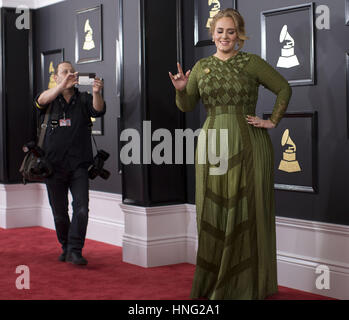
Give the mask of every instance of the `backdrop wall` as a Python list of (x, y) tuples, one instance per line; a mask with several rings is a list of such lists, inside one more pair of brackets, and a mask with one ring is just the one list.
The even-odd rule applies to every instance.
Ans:
[[(347, 163), (348, 155), (346, 81), (346, 54), (349, 50), (349, 45), (345, 42), (349, 29), (345, 24), (345, 1), (334, 0), (324, 4), (329, 8), (330, 29), (318, 30), (314, 24), (315, 85), (293, 86), (293, 93), (288, 112), (318, 112), (318, 125), (316, 147), (318, 153), (316, 158), (317, 166), (316, 174), (318, 183), (318, 193), (312, 193), (276, 190), (276, 212), (278, 216), (349, 225), (348, 209), (349, 205), (346, 199), (347, 181), (349, 170)], [(121, 178), (117, 171), (118, 163), (118, 134), (117, 121), (120, 105), (116, 95), (116, 48), (115, 41), (119, 35), (119, 22), (118, 1), (105, 0), (96, 2), (91, 0), (66, 1), (34, 11), (34, 32), (35, 48), (34, 52), (36, 93), (42, 89), (40, 65), (40, 55), (42, 51), (65, 48), (65, 60), (75, 61), (75, 10), (103, 4), (103, 61), (77, 66), (78, 71), (95, 72), (106, 80), (104, 94), (107, 105), (107, 115), (104, 120), (104, 136), (95, 137), (99, 146), (112, 154), (105, 167), (113, 173), (107, 182), (99, 178), (91, 183), (91, 189), (114, 193), (122, 193)], [(251, 38), (245, 44), (243, 50), (261, 55), (261, 12), (284, 7), (305, 4), (299, 0), (286, 1), (268, 0), (258, 2), (250, 0), (238, 1), (236, 6), (245, 18), (247, 35)], [(194, 47), (194, 1), (182, 1), (182, 16), (181, 20), (182, 32), (183, 64), (185, 69), (191, 68), (198, 59), (214, 53), (214, 46)], [(276, 97), (267, 90), (261, 87), (257, 110), (257, 115), (262, 116), (264, 112), (271, 111)], [(185, 114), (185, 127), (195, 129), (200, 127), (205, 118), (205, 109), (197, 107), (195, 111)], [(195, 185), (194, 166), (188, 164), (186, 178), (187, 202), (193, 204), (195, 200)], [(161, 50), (161, 41), (157, 47), (155, 41), (148, 50)], [(325, 3), (313, 1), (314, 10)], [(125, 37), (125, 43), (134, 40)], [(315, 20), (319, 14), (314, 13)], [(128, 78), (128, 82), (133, 80)]]
[[(77, 71), (82, 72), (94, 72), (100, 77), (104, 78), (104, 96), (107, 106), (107, 112), (104, 118), (104, 136), (95, 136), (98, 148), (106, 150), (111, 155), (105, 164), (105, 168), (112, 173), (108, 180), (102, 180), (99, 176), (91, 182), (91, 189), (113, 193), (121, 193), (121, 177), (118, 172), (118, 136), (117, 119), (119, 115), (120, 106), (120, 102), (117, 96), (116, 66), (116, 40), (119, 39), (119, 1), (105, 0), (101, 1), (89, 0), (63, 1), (62, 2), (36, 10), (34, 19), (35, 47), (34, 53), (35, 61), (35, 73), (36, 87), (35, 92), (38, 93), (44, 89), (41, 79), (41, 53), (45, 51), (64, 48), (64, 59), (72, 62)], [(75, 64), (75, 37), (76, 11), (97, 6), (102, 3), (103, 54), (103, 61), (81, 64)]]
[[(349, 202), (345, 199), (348, 187), (349, 168), (347, 164), (349, 155), (349, 141), (347, 137), (346, 67), (346, 53), (349, 49), (349, 44), (342, 40), (347, 38), (349, 31), (349, 26), (345, 26), (345, 1), (339, 0), (325, 2), (319, 1), (314, 1), (314, 12), (318, 6), (325, 4), (329, 9), (330, 29), (319, 30), (314, 26), (315, 42), (315, 85), (301, 86), (292, 86), (293, 94), (287, 112), (318, 112), (318, 140), (317, 145), (318, 155), (317, 159), (318, 163), (317, 177), (318, 181), (318, 194), (290, 191), (276, 190), (276, 214), (279, 216), (349, 225)], [(244, 51), (261, 55), (261, 12), (274, 9), (304, 4), (304, 1), (288, 1), (266, 0), (262, 1), (244, 0), (237, 0), (237, 8), (244, 18), (246, 25), (246, 31), (250, 39), (245, 42)], [(194, 1), (183, 1), (183, 20), (184, 66), (185, 70), (192, 68), (196, 61), (215, 52), (215, 46), (194, 47)], [(260, 88), (256, 114), (262, 117), (263, 112), (271, 111), (275, 100), (275, 95), (261, 86)], [(186, 125), (194, 129), (199, 128), (206, 116), (203, 108), (196, 108), (193, 112), (186, 114)], [(194, 189), (195, 183), (193, 166), (188, 167), (188, 173), (187, 186), (189, 203), (194, 203), (195, 199)], [(319, 14), (314, 13), (315, 20)]]

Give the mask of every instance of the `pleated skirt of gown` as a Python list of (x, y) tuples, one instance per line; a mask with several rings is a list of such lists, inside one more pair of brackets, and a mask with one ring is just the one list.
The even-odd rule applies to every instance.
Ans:
[[(276, 244), (274, 198), (273, 181), (273, 147), (267, 130), (253, 127), (246, 122), (245, 115), (234, 106), (215, 107), (209, 114), (201, 131), (196, 152), (196, 200), (198, 239), (198, 247), (196, 267), (191, 294), (192, 299), (205, 297), (209, 299), (263, 299), (277, 291)], [(216, 129), (216, 137), (217, 155), (220, 155), (220, 131), (223, 127), (228, 133), (228, 166), (226, 174), (216, 175), (210, 174), (210, 169), (218, 166), (210, 165), (207, 158), (206, 164), (198, 163), (199, 156), (207, 156), (208, 148), (199, 148), (204, 143), (208, 144), (208, 129)]]

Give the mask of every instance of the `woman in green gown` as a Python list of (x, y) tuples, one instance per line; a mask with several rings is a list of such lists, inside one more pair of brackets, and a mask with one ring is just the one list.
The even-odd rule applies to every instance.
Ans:
[[(273, 148), (267, 129), (272, 129), (278, 124), (287, 108), (291, 94), (291, 88), (286, 80), (264, 60), (257, 55), (240, 51), (246, 38), (243, 18), (235, 9), (225, 9), (215, 16), (211, 24), (211, 33), (217, 49), (214, 55), (199, 60), (192, 69), (184, 74), (180, 65), (176, 75), (169, 74), (176, 91), (176, 105), (184, 112), (193, 110), (201, 98), (207, 112), (207, 117), (200, 134), (195, 156), (196, 184), (196, 201), (198, 240), (198, 247), (196, 267), (191, 294), (191, 298), (226, 299), (262, 299), (277, 292), (276, 241), (273, 178), (274, 167)], [(211, 174), (210, 169), (216, 165), (197, 160), (206, 156), (210, 148), (207, 138), (209, 129), (217, 129), (216, 142), (220, 147), (220, 129), (226, 129), (228, 133), (227, 150), (219, 150), (227, 155), (228, 165), (225, 174)], [(260, 84), (276, 94), (276, 102), (270, 119), (264, 120), (255, 115), (258, 92), (258, 88)], [(207, 144), (207, 148), (199, 148), (202, 143)]]

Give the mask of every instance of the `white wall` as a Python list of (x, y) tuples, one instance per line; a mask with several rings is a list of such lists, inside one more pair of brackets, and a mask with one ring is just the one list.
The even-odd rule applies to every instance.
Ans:
[(0, 7), (17, 7), (21, 5), (24, 5), (32, 9), (36, 9), (50, 5), (60, 2), (65, 1), (63, 0), (0, 0)]
[[(6, 229), (20, 227), (40, 226), (51, 229), (54, 229), (53, 219), (48, 199), (45, 185), (41, 184), (13, 185), (0, 185), (0, 228)], [(89, 216), (89, 223), (87, 233), (88, 238), (119, 246), (122, 246), (122, 239), (124, 231), (124, 215), (119, 205), (122, 200), (121, 195), (118, 194), (104, 193), (96, 191), (90, 191)], [(71, 216), (72, 209), (70, 204), (69, 211)], [(71, 195), (69, 199), (71, 204)]]

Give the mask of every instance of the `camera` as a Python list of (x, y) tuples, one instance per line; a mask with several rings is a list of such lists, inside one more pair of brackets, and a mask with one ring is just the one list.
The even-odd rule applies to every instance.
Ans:
[(93, 163), (88, 169), (89, 178), (93, 180), (94, 179), (99, 175), (101, 178), (105, 179), (105, 180), (109, 178), (110, 174), (111, 173), (103, 168), (104, 164), (104, 163), (109, 157), (109, 153), (103, 150), (98, 150), (96, 155), (93, 160)]
[(96, 75), (96, 73), (79, 73), (78, 76), (78, 84), (81, 85), (93, 85)]

